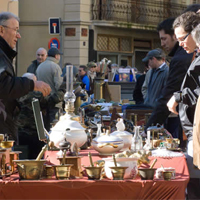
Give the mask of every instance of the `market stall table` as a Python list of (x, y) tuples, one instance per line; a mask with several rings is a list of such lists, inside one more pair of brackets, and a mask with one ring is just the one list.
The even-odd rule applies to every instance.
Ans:
[[(28, 181), (30, 180), (19, 181), (17, 174), (9, 177), (4, 180), (0, 181), (0, 199), (124, 199), (185, 199), (185, 189), (189, 180), (189, 175), (187, 166), (186, 161), (184, 155), (182, 157), (168, 158), (157, 158), (158, 160), (154, 167), (157, 168), (161, 166), (161, 163), (165, 167), (174, 167), (176, 170), (176, 180), (166, 181), (158, 179), (143, 181), (138, 177), (134, 180), (128, 179), (117, 181), (107, 179), (99, 180), (87, 180), (87, 177), (79, 179), (63, 180), (57, 180), (53, 179), (49, 180), (42, 180)], [(89, 165), (89, 159), (87, 155), (89, 151), (91, 152), (94, 161), (98, 160), (102, 158), (94, 150), (82, 150), (80, 155), (84, 156), (82, 159), (82, 165)], [(50, 162), (55, 163), (59, 161), (56, 158), (56, 151), (47, 151), (45, 156), (49, 155)], [(155, 157), (151, 157), (152, 161)]]

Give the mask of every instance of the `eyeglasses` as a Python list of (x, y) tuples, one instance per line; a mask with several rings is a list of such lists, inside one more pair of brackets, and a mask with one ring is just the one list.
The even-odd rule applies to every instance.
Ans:
[(182, 42), (186, 40), (186, 38), (191, 34), (189, 33), (187, 34), (181, 39), (176, 39), (179, 41), (177, 42)]
[(15, 28), (12, 28), (8, 26), (4, 25), (2, 25), (3, 27), (14, 30), (16, 33), (17, 34), (21, 34), (18, 32), (20, 31)]
[(77, 71), (82, 72), (84, 70), (79, 70)]

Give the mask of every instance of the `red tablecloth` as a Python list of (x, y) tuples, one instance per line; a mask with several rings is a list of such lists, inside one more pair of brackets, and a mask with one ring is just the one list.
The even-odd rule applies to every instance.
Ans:
[[(172, 199), (176, 200), (181, 199), (185, 199), (185, 189), (189, 180), (189, 175), (187, 166), (186, 161), (184, 156), (180, 157), (172, 158), (169, 159), (159, 158), (155, 166), (157, 168), (162, 164), (166, 167), (174, 167), (176, 170), (176, 180), (166, 181), (157, 179), (145, 181), (142, 181), (138, 176), (135, 180), (127, 179), (121, 181), (107, 180), (109, 179), (97, 180), (98, 181), (89, 180), (85, 177), (81, 179), (74, 179), (62, 181), (57, 180), (53, 179), (52, 180), (24, 181), (19, 181), (17, 176), (12, 176), (4, 181), (0, 181), (0, 199), (92, 199), (124, 199), (168, 199)], [(87, 165), (89, 164), (88, 152), (89, 150), (85, 150), (80, 153), (84, 156), (82, 159), (82, 164)], [(52, 162), (56, 164), (57, 160), (55, 156), (56, 152), (55, 151), (49, 152), (46, 152), (46, 156), (49, 155), (48, 159)], [(93, 150), (90, 150), (94, 161), (100, 159), (98, 153)], [(153, 157), (150, 159), (154, 159)]]

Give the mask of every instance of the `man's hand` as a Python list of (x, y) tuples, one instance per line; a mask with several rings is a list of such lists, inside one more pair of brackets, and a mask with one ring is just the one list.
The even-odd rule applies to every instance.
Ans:
[(44, 97), (49, 95), (51, 91), (51, 87), (46, 83), (42, 81), (34, 81), (34, 91), (38, 91), (42, 92), (42, 93)]
[(175, 98), (173, 95), (169, 101), (168, 100), (167, 106), (170, 112), (171, 111), (173, 113), (178, 115), (178, 111), (177, 113), (176, 108), (178, 104), (175, 100)]

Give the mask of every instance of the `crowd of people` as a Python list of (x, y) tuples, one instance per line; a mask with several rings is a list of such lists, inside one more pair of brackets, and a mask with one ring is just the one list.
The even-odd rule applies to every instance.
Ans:
[[(157, 29), (161, 42), (161, 47), (168, 53), (169, 61), (162, 49), (158, 48), (149, 51), (142, 61), (145, 67), (145, 73), (136, 78), (134, 70), (130, 69), (133, 74), (132, 80), (137, 81), (133, 95), (136, 105), (143, 105), (153, 109), (152, 113), (145, 127), (145, 132), (149, 126), (158, 124), (164, 124), (165, 128), (171, 133), (173, 137), (178, 138), (182, 141), (183, 130), (186, 135), (188, 140), (186, 157), (190, 175), (190, 180), (187, 189), (188, 199), (200, 199), (200, 192), (198, 189), (200, 186), (200, 165), (198, 147), (198, 133), (192, 130), (198, 122), (198, 118), (195, 118), (195, 112), (200, 92), (200, 16), (198, 12), (200, 8), (200, 4), (196, 4), (188, 7), (181, 15), (176, 18), (169, 18), (158, 24)], [(47, 50), (41, 46), (36, 52), (36, 60), (32, 61), (31, 65), (27, 67), (27, 72), (21, 77), (16, 77), (12, 62), (17, 53), (14, 49), (18, 40), (22, 37), (19, 32), (19, 18), (9, 12), (2, 12), (0, 15), (0, 96), (0, 125), (1, 133), (8, 134), (11, 139), (15, 140), (16, 144), (24, 145), (28, 145), (28, 158), (35, 159), (41, 148), (44, 143), (38, 140), (35, 125), (31, 102), (33, 98), (39, 99), (40, 104), (44, 120), (45, 128), (49, 131), (52, 124), (58, 115), (63, 114), (63, 105), (64, 95), (66, 91), (66, 65), (73, 65), (67, 62), (62, 69), (59, 65), (60, 57), (62, 54), (57, 48), (53, 47)], [(81, 83), (82, 88), (86, 90), (89, 96), (94, 93), (94, 81), (95, 77), (101, 77), (102, 73), (106, 76), (112, 71), (112, 67), (111, 63), (107, 64), (107, 68), (100, 62), (89, 62), (87, 65), (73, 66), (73, 78)], [(114, 63), (113, 67), (116, 68)], [(195, 164), (196, 168), (192, 165)], [(193, 143), (195, 144), (193, 149)]]
[[(195, 126), (195, 130), (200, 130), (196, 126), (199, 120), (198, 118), (194, 119), (194, 115), (198, 117), (198, 113), (195, 114), (196, 107), (198, 100), (200, 90), (199, 89), (200, 84), (199, 79), (200, 74), (199, 67), (200, 27), (200, 17), (199, 13), (200, 5), (196, 4), (188, 7), (181, 15), (176, 18), (169, 18), (158, 24), (157, 30), (161, 41), (161, 45), (171, 59), (169, 62), (169, 67), (164, 75), (165, 79), (159, 81), (159, 77), (154, 80), (156, 75), (155, 73), (158, 69), (161, 77), (162, 77), (161, 73), (163, 64), (159, 64), (156, 70), (153, 61), (161, 57), (156, 54), (158, 49), (151, 50), (143, 60), (144, 64), (150, 68), (141, 82), (136, 84), (136, 86), (134, 93), (138, 94), (138, 90), (140, 90), (140, 100), (136, 103), (149, 106), (153, 111), (145, 127), (145, 132), (149, 126), (159, 124), (164, 124), (164, 127), (171, 133), (174, 138), (178, 138), (182, 141), (183, 130), (187, 138), (187, 151), (186, 155), (190, 178), (187, 188), (188, 199), (200, 199), (200, 192), (198, 188), (200, 187), (200, 173), (199, 152), (196, 150), (199, 149), (199, 132), (193, 130)], [(155, 94), (159, 88), (158, 96), (155, 96)], [(195, 136), (195, 140), (193, 143), (193, 134)], [(149, 99), (153, 101), (149, 104)], [(163, 55), (163, 63), (165, 59)], [(151, 85), (155, 80), (155, 84)]]

